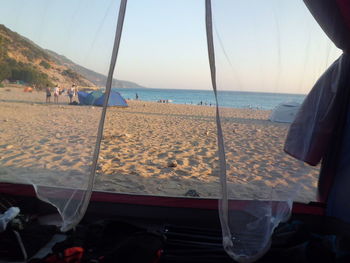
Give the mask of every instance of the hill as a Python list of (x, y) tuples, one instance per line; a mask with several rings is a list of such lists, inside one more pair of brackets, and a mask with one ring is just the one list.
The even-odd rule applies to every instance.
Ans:
[[(56, 63), (67, 66), (86, 78), (97, 86), (103, 87), (106, 85), (107, 77), (104, 75), (93, 71), (77, 64), (73, 62), (64, 56), (56, 53), (50, 50), (46, 50), (47, 53), (54, 59), (55, 59)], [(117, 88), (145, 88), (133, 82), (114, 79), (113, 80), (112, 87)]]
[[(9, 29), (3, 25), (0, 25), (0, 82), (6, 79), (13, 81), (19, 81), (35, 85), (40, 88), (58, 83), (61, 86), (69, 86), (74, 83), (80, 86), (90, 87), (97, 86), (105, 86), (107, 77), (77, 64), (65, 57), (50, 50), (44, 49), (37, 45), (32, 41)], [(138, 84), (131, 82), (113, 79), (113, 87), (120, 88), (130, 87), (135, 88), (141, 88)]]

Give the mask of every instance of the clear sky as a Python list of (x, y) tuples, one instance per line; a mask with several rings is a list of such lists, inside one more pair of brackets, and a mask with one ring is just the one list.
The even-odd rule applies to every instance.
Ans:
[[(213, 17), (215, 25), (215, 43), (219, 89), (232, 90), (302, 93), (307, 93), (319, 75), (341, 54), (327, 38), (309, 13), (301, 0), (213, 0)], [(132, 81), (144, 86), (156, 88), (211, 89), (206, 44), (204, 13), (204, 0), (129, 0), (115, 78)], [(42, 47), (47, 48), (64, 55), (78, 64), (107, 75), (113, 41), (119, 5), (117, 0), (0, 0), (0, 23), (29, 38)]]

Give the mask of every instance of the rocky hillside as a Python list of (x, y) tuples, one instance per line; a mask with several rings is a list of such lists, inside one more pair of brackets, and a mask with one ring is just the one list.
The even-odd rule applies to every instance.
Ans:
[[(104, 86), (106, 82), (106, 76), (100, 74), (76, 64), (67, 58), (52, 51), (43, 49), (30, 40), (9, 29), (3, 25), (0, 25), (0, 82), (6, 79), (13, 81), (22, 81), (30, 84), (34, 84), (38, 87), (43, 88), (48, 84), (53, 85), (57, 83), (61, 86), (69, 86), (74, 83), (80, 86), (90, 87), (95, 86)], [(132, 82), (113, 80), (113, 87), (123, 88), (128, 87), (138, 88), (142, 87)]]
[[(93, 71), (77, 64), (76, 64), (64, 56), (58, 54), (50, 50), (46, 50), (47, 53), (59, 64), (67, 66), (67, 67), (72, 69), (93, 83), (97, 86), (104, 87), (106, 84), (107, 78), (106, 76), (99, 73)], [(133, 82), (114, 79), (113, 80), (112, 86), (115, 88), (145, 88)]]
[(7, 79), (14, 81), (22, 81), (30, 84), (34, 84), (41, 88), (47, 85), (45, 84), (53, 85), (57, 83), (62, 86), (70, 85), (73, 83), (83, 86), (94, 86), (94, 84), (86, 78), (67, 66), (58, 64), (46, 51), (35, 44), (31, 41), (1, 25), (0, 26), (0, 81)]

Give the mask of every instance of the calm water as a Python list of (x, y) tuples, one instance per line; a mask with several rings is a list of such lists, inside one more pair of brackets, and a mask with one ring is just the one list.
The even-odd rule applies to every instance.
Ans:
[[(126, 99), (135, 99), (136, 93), (137, 93), (140, 100), (149, 101), (168, 100), (172, 103), (181, 104), (193, 104), (198, 105), (201, 101), (203, 105), (215, 104), (215, 100), (213, 91), (201, 90), (197, 90), (153, 89), (138, 89), (125, 88), (116, 90)], [(241, 108), (272, 109), (280, 103), (293, 101), (301, 103), (304, 99), (306, 95), (290, 94), (282, 94), (250, 92), (224, 91), (219, 91), (219, 105), (223, 107)]]

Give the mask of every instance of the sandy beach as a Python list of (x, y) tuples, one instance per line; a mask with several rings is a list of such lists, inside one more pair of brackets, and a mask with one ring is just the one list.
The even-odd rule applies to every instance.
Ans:
[[(220, 194), (215, 114), (215, 108), (207, 106), (181, 105), (138, 101), (128, 101), (129, 108), (109, 107), (107, 115), (97, 171), (95, 189), (100, 190), (126, 193), (175, 196), (197, 196), (205, 198), (217, 198)], [(61, 95), (59, 104), (45, 104), (45, 92), (24, 93), (20, 88), (0, 88), (0, 180), (5, 181), (25, 182), (32, 181), (43, 184), (76, 187), (86, 184), (90, 169), (101, 111), (100, 107), (67, 105), (68, 97)], [(229, 183), (229, 197), (234, 198), (250, 199), (263, 198), (274, 198), (288, 193), (290, 189), (300, 189), (295, 200), (306, 202), (315, 200), (318, 168), (302, 165), (283, 152), (284, 139), (288, 130), (288, 124), (272, 123), (267, 119), (271, 111), (247, 109), (232, 109), (226, 108), (221, 110), (227, 162), (227, 176)]]

